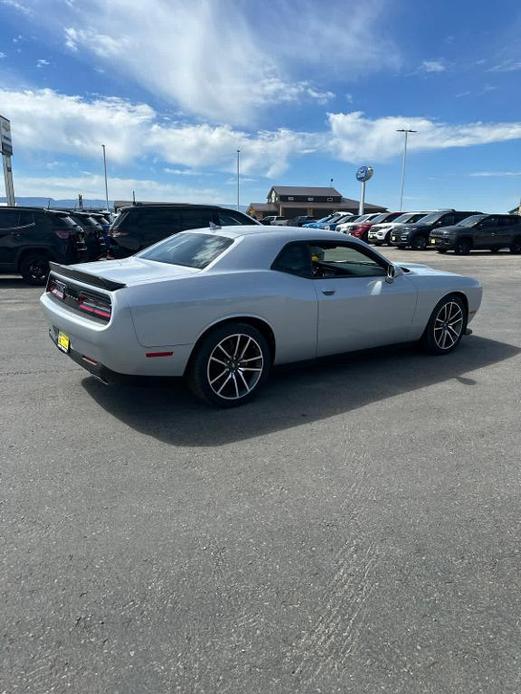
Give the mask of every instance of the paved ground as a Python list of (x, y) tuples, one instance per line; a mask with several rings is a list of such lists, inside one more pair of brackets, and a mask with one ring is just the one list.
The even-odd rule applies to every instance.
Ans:
[(454, 257), (391, 250), (389, 257), (411, 259), (480, 276), (485, 288), (484, 306), (473, 325), (474, 332), (452, 356), (434, 359), (404, 348), (278, 372), (256, 403), (236, 411), (211, 411), (198, 404), (178, 385), (105, 388), (51, 347), (37, 302), (40, 291), (28, 288), (16, 279), (0, 279), (0, 468), (1, 476), (0, 611), (1, 643), (0, 692), (150, 693), (179, 692), (287, 693), (292, 692), (512, 693), (521, 691), (521, 516), (520, 512), (521, 258), (507, 254)]

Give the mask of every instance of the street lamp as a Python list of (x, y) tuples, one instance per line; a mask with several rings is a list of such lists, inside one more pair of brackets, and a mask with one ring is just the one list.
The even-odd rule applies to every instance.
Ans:
[(404, 133), (404, 146), (402, 162), (401, 176), (400, 199), (400, 211), (402, 211), (403, 205), (403, 201), (405, 178), (405, 171), (406, 163), (407, 147), (408, 137), (409, 133), (417, 133), (418, 131), (410, 129), (397, 129), (396, 132)]
[(103, 153), (104, 171), (105, 188), (106, 198), (106, 205), (107, 213), (109, 210), (109, 201), (108, 188), (107, 175), (106, 154), (106, 148), (104, 144), (101, 145)]
[(240, 211), (240, 149), (237, 149), (237, 210)]

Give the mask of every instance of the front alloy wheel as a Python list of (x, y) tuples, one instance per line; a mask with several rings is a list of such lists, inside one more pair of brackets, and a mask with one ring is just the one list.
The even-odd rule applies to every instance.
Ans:
[(243, 404), (253, 397), (267, 376), (271, 362), (270, 350), (266, 340), (260, 331), (248, 324), (233, 323), (214, 330), (206, 337), (192, 361), (188, 375), (189, 384), (196, 395), (209, 403), (223, 407), (231, 407)]
[(459, 295), (452, 295), (441, 300), (435, 308), (432, 314), (423, 336), (422, 341), (424, 347), (433, 354), (444, 354), (448, 353), (457, 347), (464, 333), (467, 323), (467, 311), (465, 303)]
[(414, 238), (411, 245), (414, 250), (425, 250), (427, 246), (427, 239), (423, 236), (419, 236), (415, 238)]

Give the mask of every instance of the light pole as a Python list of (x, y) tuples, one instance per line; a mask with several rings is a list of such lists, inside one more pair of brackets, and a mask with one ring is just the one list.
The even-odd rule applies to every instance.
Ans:
[(407, 149), (408, 137), (409, 133), (417, 133), (418, 131), (410, 129), (397, 129), (396, 132), (404, 133), (404, 147), (402, 161), (401, 175), (400, 198), (400, 211), (402, 211), (403, 205), (403, 201), (405, 178), (405, 173), (406, 161)]
[(108, 188), (107, 175), (106, 154), (106, 148), (104, 144), (101, 145), (103, 153), (104, 171), (105, 188), (106, 198), (106, 203), (107, 213), (109, 210), (109, 201)]
[(240, 149), (237, 149), (237, 210), (240, 211)]

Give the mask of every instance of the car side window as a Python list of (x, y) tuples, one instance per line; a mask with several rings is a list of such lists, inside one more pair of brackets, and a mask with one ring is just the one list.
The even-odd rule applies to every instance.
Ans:
[(309, 248), (307, 243), (289, 243), (282, 249), (272, 265), (272, 269), (289, 274), (310, 278), (312, 277), (312, 269)]
[(234, 214), (230, 212), (223, 210), (217, 210), (217, 223), (221, 226), (230, 226), (250, 224), (252, 223), (248, 218), (243, 216), (239, 214)]
[(449, 214), (442, 217), (438, 224), (440, 226), (447, 226), (454, 225), (455, 223), (455, 218), (454, 214)]
[(486, 229), (491, 228), (497, 226), (497, 218), (495, 217), (487, 217), (481, 222), (480, 227)]
[(0, 212), (0, 228), (6, 229), (18, 226), (19, 212), (10, 210), (6, 211)]
[(207, 228), (212, 218), (212, 214), (211, 210), (203, 209), (187, 209), (182, 211), (181, 216), (181, 221), (183, 230), (202, 228)]
[(515, 222), (514, 218), (512, 217), (500, 217), (498, 221), (498, 226), (501, 227), (509, 227), (514, 226)]
[(310, 244), (310, 250), (312, 265), (312, 273), (314, 278), (351, 277), (380, 277), (386, 275), (386, 269), (375, 258), (359, 249), (347, 244), (337, 244), (333, 242), (322, 243), (318, 242)]

